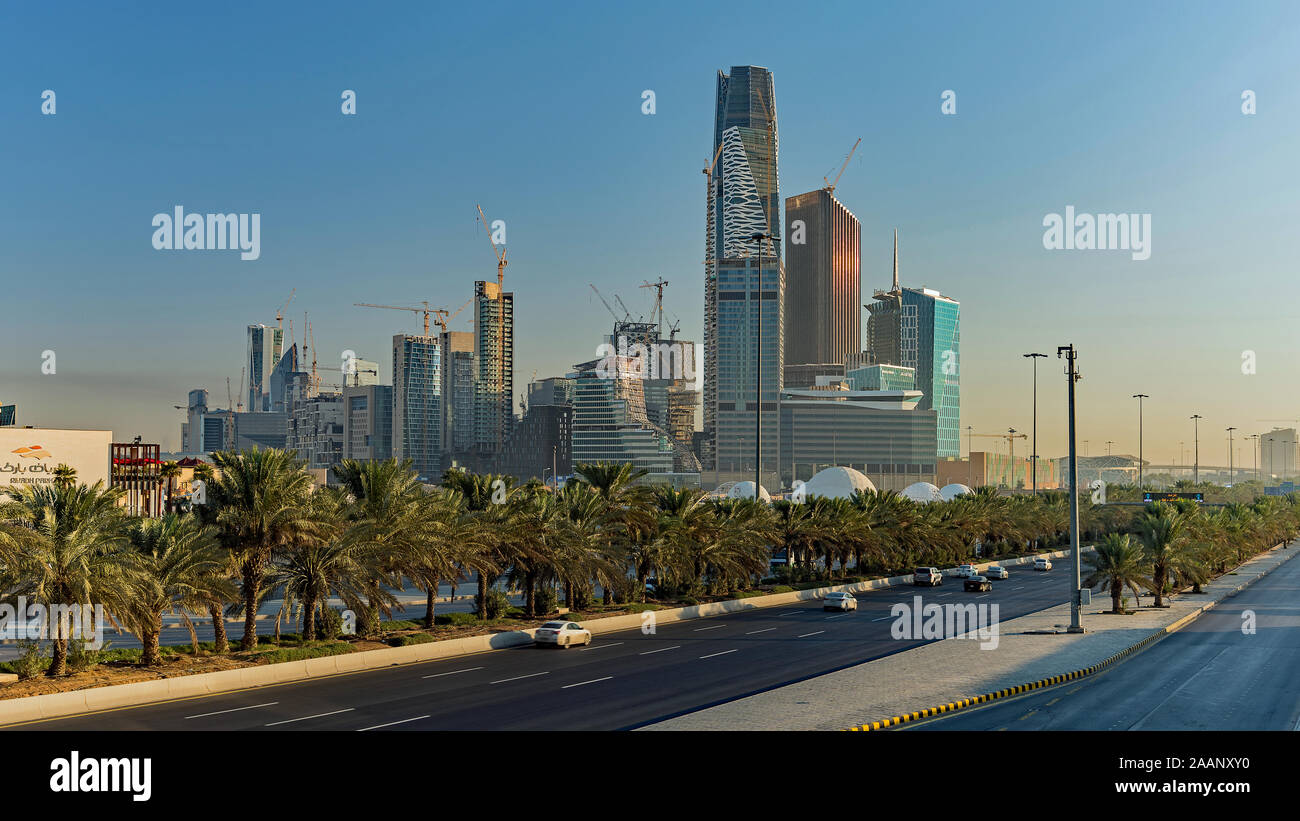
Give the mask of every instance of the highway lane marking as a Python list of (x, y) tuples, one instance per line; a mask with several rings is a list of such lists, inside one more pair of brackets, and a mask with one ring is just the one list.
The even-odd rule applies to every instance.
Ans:
[(712, 626), (708, 627), (696, 628), (695, 627), (694, 632), (704, 631), (708, 630), (717, 629), (727, 626), (724, 624)]
[(794, 615), (805, 611), (787, 611), (789, 612), (773, 614), (779, 617), (783, 616)]
[(775, 630), (776, 628), (766, 628), (766, 629), (751, 631), (747, 632), (746, 635), (751, 635)]
[(989, 593), (987, 593), (977, 596), (977, 598), (983, 598), (988, 596), (992, 594)]
[(952, 594), (954, 593), (950, 592), (949, 593), (939, 594), (940, 597), (944, 597), (954, 595)]
[(1060, 701), (1060, 697), (1057, 697), (1052, 700), (1044, 706), (1049, 707)]
[(355, 709), (353, 707), (340, 710), (286, 720), (279, 721), (266, 724), (264, 726), (268, 727), (300, 721), (329, 716), (352, 711)]
[(481, 666), (478, 667), (461, 669), (462, 670), (451, 671), (435, 674), (423, 676), (422, 678), (426, 679), (439, 677), (458, 674), (461, 673), (485, 669)]
[(892, 616), (886, 616), (874, 619), (871, 620), (874, 622), (876, 622), (892, 618), (894, 618), (894, 616), (890, 615)]
[(245, 710), (277, 705), (280, 702), (269, 702), (255, 705), (240, 707), (190, 716), (185, 717), (186, 720), (228, 713)]
[(1024, 584), (1023, 586), (1011, 588), (1013, 589), (1011, 590), (1020, 590), (1025, 588)]
[(724, 651), (699, 657), (699, 659), (706, 659), (737, 652), (737, 649), (732, 649), (730, 650)]
[(817, 631), (810, 633), (801, 635), (796, 638), (802, 638), (816, 635), (821, 634), (825, 632), (824, 630), (819, 630), (821, 631)]
[(603, 681), (610, 680), (614, 677), (611, 676), (608, 676), (583, 682), (563, 686), (561, 689), (568, 689), (574, 687), (582, 686)]
[(503, 683), (549, 674), (549, 671), (548, 671), (524, 675), (501, 680), (491, 681), (490, 684), (496, 684)]
[(846, 617), (855, 614), (852, 612), (845, 613), (832, 616), (826, 617), (826, 620), (830, 620), (835, 619)]
[(1039, 711), (1037, 709), (1033, 709), (1017, 720), (1022, 721), (1027, 719)]
[(680, 646), (672, 646), (651, 651), (647, 651), (639, 653), (638, 655), (645, 655), (657, 653), (675, 649), (680, 649)]
[(581, 651), (595, 650), (621, 645), (626, 642), (615, 642), (613, 643), (606, 644), (595, 646), (590, 646), (582, 648), (581, 647)]
[(408, 719), (396, 721), (357, 730), (358, 732), (371, 730), (420, 720), (429, 718), (429, 715), (425, 715)]

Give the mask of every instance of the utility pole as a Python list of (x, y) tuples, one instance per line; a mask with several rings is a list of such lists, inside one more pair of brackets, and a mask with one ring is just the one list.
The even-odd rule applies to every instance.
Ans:
[(1083, 633), (1084, 629), (1081, 624), (1081, 563), (1079, 533), (1078, 494), (1078, 481), (1076, 447), (1075, 402), (1075, 384), (1080, 377), (1076, 366), (1077, 352), (1072, 344), (1058, 347), (1057, 352), (1058, 359), (1065, 355), (1068, 396), (1069, 496), (1069, 517), (1072, 573), (1071, 612), (1070, 633)]
[(1150, 397), (1144, 394), (1136, 394), (1131, 397), (1139, 399), (1139, 446), (1138, 487), (1140, 491), (1143, 484), (1143, 414), (1142, 412), (1143, 400)]
[(972, 436), (973, 426), (967, 425), (968, 437), (968, 480), (967, 487), (973, 489), (972, 481), (973, 473), (973, 457), (971, 444)]
[(1198, 432), (1199, 420), (1203, 416), (1196, 414), (1190, 417), (1194, 422), (1194, 484), (1199, 484), (1199, 436)]
[(1254, 434), (1247, 438), (1255, 440), (1255, 441), (1252, 445), (1252, 455), (1254, 462), (1254, 474), (1255, 481), (1259, 482), (1259, 469), (1258, 446), (1260, 437), (1258, 434)]
[(1032, 492), (1035, 496), (1037, 492), (1036, 476), (1038, 456), (1036, 442), (1036, 362), (1037, 358), (1046, 358), (1047, 354), (1037, 353), (1027, 353), (1022, 356), (1030, 359), (1033, 364), (1033, 432), (1031, 462), (1032, 480)]

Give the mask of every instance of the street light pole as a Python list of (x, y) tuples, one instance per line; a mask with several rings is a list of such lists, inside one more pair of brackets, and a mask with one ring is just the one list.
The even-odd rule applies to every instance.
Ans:
[(1199, 437), (1198, 433), (1199, 419), (1204, 417), (1197, 414), (1190, 417), (1194, 422), (1194, 484), (1199, 484)]
[(1233, 439), (1232, 432), (1238, 428), (1234, 427), (1229, 427), (1225, 429), (1229, 434), (1229, 450), (1228, 454), (1229, 458), (1229, 485), (1233, 484)]
[(1037, 353), (1027, 353), (1022, 356), (1029, 359), (1030, 357), (1033, 364), (1033, 433), (1031, 463), (1032, 479), (1032, 493), (1036, 496), (1037, 488), (1036, 478), (1037, 470), (1037, 460), (1038, 458), (1036, 440), (1036, 362), (1037, 358), (1046, 358), (1047, 354)]
[(1141, 491), (1143, 483), (1143, 400), (1150, 397), (1144, 394), (1136, 394), (1131, 397), (1139, 399), (1139, 444), (1138, 487)]
[(758, 232), (751, 235), (755, 243), (758, 267), (757, 301), (756, 366), (756, 454), (754, 500), (760, 500), (761, 476), (762, 432), (761, 424), (762, 414), (762, 360), (763, 352), (762, 345), (763, 277), (763, 268), (762, 241), (771, 237), (770, 233)]
[(1072, 573), (1071, 612), (1070, 633), (1083, 633), (1084, 629), (1081, 624), (1081, 564), (1079, 534), (1078, 493), (1078, 481), (1076, 447), (1075, 404), (1075, 382), (1080, 378), (1076, 367), (1077, 353), (1072, 344), (1067, 346), (1058, 346), (1057, 353), (1059, 359), (1065, 354), (1067, 361), (1066, 373), (1068, 386), (1068, 393), (1069, 497), (1069, 517)]

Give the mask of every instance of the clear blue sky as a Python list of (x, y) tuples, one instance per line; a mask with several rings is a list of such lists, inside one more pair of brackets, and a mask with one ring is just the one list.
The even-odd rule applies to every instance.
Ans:
[[(295, 332), (309, 310), (323, 362), (347, 347), (380, 362), (387, 381), (392, 333), (419, 330), (418, 316), (351, 307), (353, 302), (460, 306), (496, 267), (474, 205), (508, 224), (507, 286), (517, 297), (516, 386), (589, 358), (611, 319), (586, 283), (640, 311), (649, 305), (643, 279), (668, 278), (667, 302), (689, 338), (701, 340), (705, 164), (710, 156), (715, 71), (748, 62), (772, 69), (776, 84), (783, 196), (816, 188), (859, 136), (864, 140), (836, 193), (863, 223), (864, 292), (888, 282), (892, 228), (900, 228), (903, 283), (937, 288), (962, 302), (962, 422), (984, 432), (1029, 428), (1029, 365), (1018, 354), (1072, 342), (1081, 348), (1080, 434), (1093, 452), (1137, 450), (1135, 392), (1147, 393), (1147, 456), (1171, 461), (1191, 435), (1190, 413), (1203, 413), (1202, 462), (1225, 459), (1222, 429), (1267, 430), (1261, 418), (1293, 416), (1300, 401), (1295, 315), (1300, 127), (1300, 9), (1289, 3), (890, 4), (670, 3), (623, 8), (609, 3), (380, 4), (228, 3), (212, 4), (9, 4), (0, 10), (0, 237), (4, 311), (0, 323), (0, 401), (18, 403), (21, 424), (103, 428), (176, 447), (186, 390), (203, 386), (224, 406), (226, 377), (238, 381), (248, 322), (270, 322), (292, 287)], [(262, 258), (245, 263), (232, 253), (154, 251), (151, 218), (179, 204), (195, 211), (260, 212)], [(1153, 255), (1142, 263), (1122, 253), (1044, 251), (1042, 217), (1072, 204), (1080, 211), (1152, 213)], [(1055, 357), (1040, 364), (1040, 452), (1063, 452), (1063, 381)], [(339, 113), (342, 89), (358, 92), (358, 116)], [(942, 90), (957, 91), (957, 116), (940, 115)], [(1240, 113), (1242, 89), (1258, 94), (1258, 115)], [(57, 374), (40, 375), (42, 350), (56, 350)], [(57, 92), (57, 114), (41, 116), (42, 90)], [(642, 90), (657, 92), (657, 114), (641, 115)], [(1257, 352), (1257, 374), (1241, 374), (1242, 351)]]

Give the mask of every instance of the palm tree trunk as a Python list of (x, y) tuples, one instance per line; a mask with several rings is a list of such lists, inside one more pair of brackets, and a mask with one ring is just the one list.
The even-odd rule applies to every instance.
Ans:
[(209, 613), (213, 623), (214, 637), (214, 654), (225, 654), (228, 650), (228, 643), (222, 603), (214, 599), (209, 601)]
[(1111, 585), (1112, 613), (1121, 613), (1121, 600), (1123, 587), (1119, 580), (1113, 580)]
[(50, 677), (63, 676), (66, 672), (66, 665), (68, 645), (68, 638), (55, 638), (53, 641), (53, 653), (50, 665), (45, 674)]
[(426, 612), (424, 620), (424, 625), (425, 629), (432, 629), (435, 625), (435, 606), (438, 587), (438, 580), (434, 579), (426, 593)]
[(1162, 566), (1158, 566), (1153, 576), (1154, 586), (1154, 595), (1155, 597), (1154, 606), (1158, 608), (1162, 606), (1162, 595), (1165, 583), (1165, 570)]
[(141, 665), (146, 667), (157, 666), (160, 662), (159, 646), (161, 626), (161, 614), (155, 614), (152, 619), (153, 623), (143, 631), (142, 642)]
[(486, 602), (488, 587), (488, 582), (485, 574), (480, 570), (477, 574), (476, 611), (479, 619), (487, 619), (486, 608)]
[(256, 621), (257, 599), (257, 585), (259, 574), (253, 563), (249, 560), (242, 568), (243, 595), (245, 612), (244, 631), (240, 645), (241, 652), (253, 649), (257, 643)]
[(535, 578), (536, 574), (531, 570), (525, 573), (524, 584), (524, 617), (528, 619), (534, 618), (536, 614), (535, 601)]
[(303, 599), (303, 611), (301, 631), (301, 635), (303, 642), (307, 641), (314, 640), (316, 636), (316, 601), (313, 597)]

